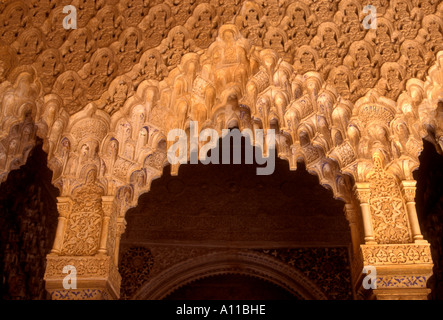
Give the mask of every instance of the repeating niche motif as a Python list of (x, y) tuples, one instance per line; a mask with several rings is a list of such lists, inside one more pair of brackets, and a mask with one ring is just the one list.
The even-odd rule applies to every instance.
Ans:
[[(29, 1), (16, 1), (0, 6), (1, 40), (13, 52), (0, 57), (0, 79), (5, 79), (19, 65), (34, 65), (41, 75), (45, 93), (58, 93), (52, 84), (63, 81), (63, 72), (72, 71), (82, 79), (78, 85), (80, 99), (76, 108), (69, 105), (68, 109), (79, 111), (90, 102), (100, 99), (115, 78), (121, 75), (129, 76), (134, 82), (134, 91), (143, 80), (163, 80), (167, 73), (177, 67), (185, 54), (201, 52), (215, 42), (220, 27), (226, 24), (235, 24), (246, 39), (260, 52), (263, 47), (273, 49), (287, 62), (294, 65), (296, 74), (311, 71), (320, 72), (324, 79), (328, 79), (332, 70), (343, 65), (348, 67), (349, 92), (341, 90), (342, 97), (355, 102), (380, 80), (380, 67), (387, 62), (407, 63), (405, 78), (416, 77), (424, 81), (427, 65), (432, 64), (438, 51), (443, 50), (443, 26), (441, 5), (436, 0), (398, 0), (394, 1), (378, 0), (365, 1), (347, 0), (306, 0), (293, 2), (282, 0), (210, 0), (162, 1), (158, 0), (100, 1), (78, 0), (78, 30), (65, 30), (62, 26), (65, 15), (62, 10), (64, 1)], [(368, 4), (374, 5), (377, 9), (377, 28), (366, 30), (362, 23), (364, 18), (363, 7)], [(118, 64), (111, 68), (107, 67), (83, 74), (85, 66), (99, 63), (93, 60), (94, 55), (107, 64)], [(367, 44), (368, 56), (356, 55), (351, 45), (364, 40)], [(113, 51), (108, 56), (111, 61), (106, 62), (102, 53), (104, 49)], [(143, 57), (149, 51), (154, 59), (147, 62)], [(398, 92), (388, 92), (389, 98), (396, 99)], [(357, 61), (368, 58), (369, 64), (362, 64)], [(410, 41), (414, 41), (417, 52), (413, 52)], [(347, 63), (347, 56), (356, 60), (351, 64)], [(400, 91), (404, 90), (404, 82), (400, 81)], [(48, 47), (59, 52), (47, 51)], [(151, 53), (159, 51), (160, 56)]]
[(189, 30), (193, 32), (193, 37), (195, 41), (196, 46), (203, 49), (208, 47), (213, 41), (217, 33), (217, 29), (220, 25), (219, 17), (216, 16), (215, 8), (206, 3), (202, 3), (195, 8), (193, 16), (187, 21), (185, 26)]
[(122, 278), (121, 289), (121, 299), (130, 299), (137, 289), (139, 288), (148, 280), (154, 264), (154, 258), (150, 250), (144, 247), (131, 247), (122, 254), (119, 267), (119, 271)]
[[(67, 127), (70, 116), (81, 116), (78, 112), (96, 111), (115, 124), (130, 111), (133, 103), (144, 104), (144, 124), (149, 130), (139, 132), (141, 127), (133, 128), (131, 140), (118, 141), (118, 157), (109, 166), (101, 157), (102, 146), (97, 147), (98, 176), (118, 174), (124, 181), (137, 162), (157, 153), (155, 143), (140, 147), (146, 134), (151, 136), (164, 134), (163, 130), (175, 126), (184, 128), (191, 119), (220, 129), (228, 123), (237, 123), (245, 126), (278, 127), (278, 148), (292, 160), (300, 156), (313, 163), (336, 147), (344, 163), (351, 165), (358, 150), (359, 138), (358, 125), (347, 128), (354, 103), (369, 92), (395, 100), (404, 92), (411, 76), (424, 80), (427, 67), (433, 63), (442, 38), (442, 7), (431, 1), (393, 1), (317, 0), (290, 1), (232, 0), (147, 1), (141, 0), (119, 1), (98, 1), (80, 0), (78, 29), (69, 31), (58, 27), (63, 19), (61, 3), (52, 1), (29, 5), (19, 1), (0, 6), (0, 14), (6, 31), (12, 25), (17, 26), (18, 34), (3, 34), (0, 61), (0, 77), (10, 83), (26, 66), (35, 71), (42, 87), (41, 104), (49, 108), (48, 99), (61, 107), (36, 112), (41, 122), (37, 129), (50, 136), (50, 150), (54, 155), (62, 139), (71, 145), (70, 157), (79, 150), (74, 140), (61, 134)], [(362, 6), (370, 2), (377, 7), (379, 28), (372, 30), (361, 29), (364, 17)], [(73, 159), (61, 165), (60, 174), (78, 178), (79, 169), (67, 171)], [(299, 154), (286, 152), (300, 143)], [(229, 113), (220, 112), (228, 103), (233, 106)], [(416, 150), (412, 140), (403, 149)]]
[[(407, 80), (413, 75), (423, 79), (442, 43), (442, 6), (437, 10), (434, 2), (401, 0), (391, 1), (370, 1), (380, 9), (380, 28), (374, 32), (360, 29), (363, 16), (356, 1), (304, 0), (290, 8), (289, 1), (194, 0), (165, 2), (137, 0), (125, 1), (100, 1), (80, 0), (78, 30), (58, 30), (53, 24), (60, 24), (62, 15), (55, 8), (42, 24), (49, 6), (29, 6), (20, 0), (0, 7), (1, 40), (7, 47), (1, 51), (0, 77), (10, 83), (25, 65), (41, 74), (44, 96), (38, 103), (46, 104), (47, 99), (61, 100), (62, 108), (48, 111), (36, 108), (31, 116), (44, 114), (39, 130), (50, 128), (50, 151), (59, 150), (64, 177), (57, 181), (65, 190), (72, 187), (65, 179), (73, 181), (81, 176), (82, 166), (95, 165), (101, 178), (124, 184), (143, 159), (148, 181), (162, 169), (165, 154), (157, 151), (154, 137), (176, 120), (182, 128), (192, 118), (222, 128), (232, 120), (261, 127), (272, 125), (280, 129), (280, 144), (288, 157), (303, 157), (309, 165), (335, 152), (342, 165), (351, 165), (360, 154), (369, 159), (373, 150), (367, 138), (382, 136), (379, 144), (388, 149), (391, 142), (390, 132), (376, 126), (360, 139), (359, 124), (347, 127), (353, 106), (344, 99), (355, 101), (371, 90), (395, 101), (405, 89)], [(100, 197), (104, 192), (94, 177), (88, 177), (87, 183), (72, 191), (75, 198), (68, 222), (62, 253), (72, 255), (94, 254), (97, 250), (103, 214)], [(385, 185), (372, 184), (371, 208), (380, 243), (395, 243), (408, 241), (410, 237), (399, 187), (393, 178), (381, 171), (376, 180), (385, 179)], [(90, 133), (99, 127), (97, 118), (117, 115), (110, 122), (119, 124), (118, 117), (127, 115), (134, 100), (144, 110), (139, 124), (133, 117), (116, 132), (116, 138), (109, 137), (108, 160), (101, 156), (103, 136), (99, 138), (95, 147), (77, 145), (79, 140), (69, 136), (62, 140), (61, 132), (72, 130), (64, 125), (82, 114), (74, 115), (88, 105), (84, 113), (91, 111), (104, 96), (106, 100), (84, 131)], [(404, 110), (412, 136), (425, 135), (411, 131), (417, 124), (414, 112), (421, 95), (422, 85), (416, 91), (408, 90), (403, 97), (410, 100), (411, 112)], [(401, 139), (397, 158), (406, 153), (402, 149), (416, 149), (411, 140)], [(333, 166), (322, 166), (321, 180), (329, 180)], [(245, 91), (251, 98), (251, 102), (238, 105), (234, 98), (245, 97)], [(16, 141), (10, 141), (7, 146), (13, 154), (21, 145)], [(25, 87), (18, 85), (17, 97), (28, 94)], [(4, 99), (3, 105), (17, 105), (20, 100)], [(31, 129), (23, 130), (25, 140), (35, 133)], [(328, 88), (323, 79), (338, 89)], [(128, 199), (136, 198), (128, 190)], [(238, 108), (243, 113), (236, 120)], [(232, 109), (220, 107), (229, 103)], [(394, 201), (387, 202), (387, 193)]]

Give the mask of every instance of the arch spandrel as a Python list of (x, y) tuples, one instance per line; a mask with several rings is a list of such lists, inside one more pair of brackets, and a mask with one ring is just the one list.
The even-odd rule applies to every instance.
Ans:
[(230, 274), (238, 274), (250, 276), (268, 281), (282, 287), (301, 299), (312, 300), (327, 300), (326, 296), (318, 286), (297, 270), (288, 268), (288, 266), (265, 255), (255, 252), (233, 252), (224, 252), (212, 253), (182, 262), (167, 269), (143, 285), (134, 295), (134, 299), (139, 300), (157, 300), (162, 299), (176, 290), (180, 287), (200, 279), (215, 275)]
[[(116, 206), (130, 207), (136, 204), (138, 195), (149, 190), (150, 181), (159, 176), (166, 162), (167, 132), (174, 128), (187, 128), (190, 121), (197, 121), (204, 127), (220, 130), (235, 125), (241, 128), (276, 128), (277, 155), (289, 161), (290, 169), (296, 169), (296, 160), (303, 159), (309, 171), (318, 175), (321, 184), (329, 186), (336, 196), (350, 204), (353, 198), (348, 183), (367, 183), (367, 176), (374, 166), (373, 155), (381, 153), (385, 167), (406, 190), (411, 190), (412, 171), (417, 167), (423, 138), (432, 141), (440, 153), (442, 148), (441, 94), (442, 78), (443, 4), (430, 2), (378, 1), (374, 4), (381, 15), (379, 28), (371, 30), (362, 29), (362, 6), (368, 3), (353, 0), (337, 2), (305, 0), (298, 5), (266, 6), (260, 1), (202, 1), (198, 3), (181, 2), (135, 1), (129, 8), (124, 1), (104, 0), (81, 6), (77, 30), (65, 30), (62, 26), (61, 2), (32, 7), (23, 1), (7, 1), (0, 3), (0, 21), (5, 21), (0, 38), (0, 78), (1, 120), (0, 173), (3, 180), (10, 170), (24, 163), (36, 135), (43, 138), (49, 165), (54, 173), (54, 184), (62, 190), (62, 197), (70, 197), (75, 187), (83, 185), (90, 169), (97, 170), (97, 180), (105, 189), (103, 197), (116, 197)], [(77, 140), (74, 128), (84, 122), (84, 130)], [(124, 219), (110, 214), (109, 221)], [(155, 33), (147, 32), (154, 25), (159, 29)], [(252, 15), (244, 20), (243, 12)], [(201, 28), (204, 21), (210, 28)]]

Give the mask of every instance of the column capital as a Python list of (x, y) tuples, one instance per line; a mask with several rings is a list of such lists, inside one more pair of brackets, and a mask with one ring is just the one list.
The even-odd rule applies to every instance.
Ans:
[(417, 182), (416, 180), (402, 180), (401, 183), (403, 187), (414, 187), (415, 189)]
[(365, 245), (360, 246), (364, 264), (377, 266), (386, 265), (414, 265), (423, 264), (433, 266), (429, 243), (418, 244), (412, 243), (407, 243), (405, 244), (387, 244)]
[(370, 187), (370, 183), (368, 182), (362, 181), (364, 182), (355, 182), (354, 190), (355, 189), (369, 189)]
[(402, 188), (405, 198), (406, 201), (409, 202), (415, 202), (416, 190), (416, 183), (418, 183), (414, 180), (402, 180), (401, 183)]
[(370, 196), (371, 194), (370, 190), (359, 190), (357, 189), (356, 193), (357, 197), (361, 204), (362, 203), (369, 203)]
[(72, 205), (72, 199), (69, 197), (57, 197), (57, 209), (60, 217), (68, 218)]
[(114, 204), (115, 196), (102, 196), (102, 206), (104, 214), (105, 217), (109, 217), (112, 213), (113, 207), (114, 209)]
[(117, 232), (118, 236), (120, 236), (125, 232), (127, 223), (125, 219), (126, 218), (120, 217), (118, 218), (117, 219)]
[(360, 203), (368, 203), (370, 198), (371, 193), (370, 190), (369, 182), (356, 182), (354, 187), (354, 191)]

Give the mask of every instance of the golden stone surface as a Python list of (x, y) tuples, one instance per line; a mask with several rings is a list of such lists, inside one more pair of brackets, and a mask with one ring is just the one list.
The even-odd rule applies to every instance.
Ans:
[[(418, 157), (423, 147), (422, 139), (432, 141), (440, 153), (443, 147), (443, 116), (437, 106), (443, 99), (443, 3), (429, 0), (367, 1), (346, 0), (338, 1), (323, 0), (283, 1), (198, 0), (194, 1), (90, 0), (72, 1), (78, 13), (77, 30), (63, 29), (63, 7), (71, 2), (63, 0), (0, 2), (0, 175), (3, 182), (10, 171), (24, 165), (37, 137), (43, 139), (55, 185), (60, 191), (58, 207), (60, 216), (54, 248), (48, 259), (46, 274), (47, 287), (53, 298), (68, 299), (74, 297), (61, 288), (62, 277), (49, 269), (67, 259), (74, 265), (100, 265), (96, 271), (79, 274), (80, 292), (77, 298), (119, 298), (120, 278), (116, 270), (120, 238), (125, 228), (125, 212), (137, 204), (138, 196), (150, 190), (151, 180), (160, 177), (166, 164), (167, 136), (170, 129), (188, 129), (190, 121), (198, 121), (199, 129), (212, 128), (218, 131), (229, 127), (276, 129), (277, 154), (295, 171), (299, 157), (303, 159), (308, 170), (316, 174), (321, 184), (329, 186), (335, 197), (345, 200), (353, 239), (353, 279), (359, 279), (362, 263), (370, 262), (398, 282), (394, 287), (372, 291), (376, 298), (426, 298), (421, 285), (407, 287), (402, 279), (411, 275), (397, 266), (402, 261), (414, 261), (413, 276), (429, 278), (432, 263), (427, 242), (421, 235), (413, 198), (415, 194), (412, 173), (419, 165)], [(363, 7), (372, 3), (377, 9), (377, 29), (365, 29)], [(397, 257), (395, 261), (380, 257), (391, 253)], [(354, 280), (354, 288), (358, 289), (360, 280)], [(349, 180), (355, 181), (354, 191)]]

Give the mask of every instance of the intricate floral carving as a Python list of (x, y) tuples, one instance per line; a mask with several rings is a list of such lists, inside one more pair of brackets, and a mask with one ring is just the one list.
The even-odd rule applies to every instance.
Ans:
[(110, 300), (109, 294), (105, 290), (99, 289), (91, 289), (87, 289), (79, 290), (55, 290), (50, 293), (52, 300)]
[(220, 23), (214, 7), (206, 3), (202, 3), (197, 6), (193, 12), (193, 16), (188, 19), (186, 23), (187, 29), (193, 31), (193, 38), (195, 43), (197, 47), (204, 49), (208, 47), (214, 40)]
[(352, 162), (356, 160), (355, 152), (354, 151), (352, 147), (349, 143), (350, 142), (345, 142), (337, 147), (336, 150), (341, 162), (341, 166), (345, 167), (352, 163)]
[(410, 276), (391, 276), (377, 277), (376, 280), (377, 285), (377, 289), (386, 288), (426, 288), (429, 277), (423, 276), (416, 276), (412, 275)]
[(432, 264), (432, 259), (429, 244), (418, 245), (416, 244), (405, 244), (403, 245), (362, 245), (361, 248), (365, 265), (386, 265), (399, 264), (403, 265), (410, 264)]
[(407, 187), (403, 189), (405, 196), (405, 200), (408, 202), (415, 202), (416, 191), (416, 187), (410, 188)]
[(69, 114), (73, 114), (81, 110), (84, 103), (86, 103), (86, 99), (83, 94), (83, 90), (84, 90), (81, 79), (78, 74), (72, 71), (66, 71), (58, 77), (54, 85), (54, 90), (63, 100), (64, 107), (65, 107)]
[(47, 263), (45, 275), (45, 279), (58, 279), (66, 277), (66, 273), (63, 273), (63, 268), (68, 265), (72, 265), (76, 267), (77, 276), (83, 278), (81, 279), (103, 277), (108, 275), (112, 266), (109, 257), (85, 257), (51, 256), (51, 255), (47, 257)]
[(90, 171), (87, 176), (85, 185), (73, 190), (73, 200), (72, 209), (69, 218), (65, 235), (63, 242), (62, 255), (72, 255), (76, 256), (85, 255), (92, 255), (97, 252), (99, 245), (103, 213), (101, 200), (104, 190), (96, 184), (96, 172)]
[(166, 155), (162, 153), (153, 153), (155, 154), (148, 155), (145, 160), (144, 163), (144, 167), (152, 167), (158, 170), (162, 170), (163, 167), (166, 160)]
[(167, 38), (165, 39), (160, 47), (160, 51), (163, 55), (164, 60), (169, 69), (175, 68), (180, 62), (183, 55), (189, 52), (194, 50), (194, 44), (188, 31), (188, 30), (181, 26), (177, 26), (172, 29), (169, 33)]
[(121, 295), (122, 299), (129, 299), (141, 285), (148, 280), (149, 277), (154, 264), (154, 258), (151, 252), (148, 248), (140, 247), (132, 247), (126, 250), (122, 256), (119, 268), (120, 273), (122, 277), (122, 290)]
[[(95, 166), (99, 180), (107, 183), (105, 193), (130, 182), (131, 173), (145, 166), (147, 182), (163, 168), (163, 159), (155, 159), (155, 148), (166, 143), (159, 137), (178, 125), (184, 129), (189, 121), (197, 120), (206, 126), (222, 128), (235, 121), (244, 127), (279, 128), (277, 135), (279, 154), (289, 160), (291, 168), (296, 168), (296, 158), (305, 157), (308, 167), (338, 190), (336, 176), (322, 176), (323, 164), (333, 158), (339, 162), (339, 168), (359, 180), (366, 173), (362, 159), (370, 159), (376, 150), (384, 152), (389, 161), (417, 163), (423, 136), (443, 146), (442, 125), (436, 106), (441, 94), (441, 61), (427, 71), (443, 47), (443, 27), (441, 9), (435, 0), (309, 1), (213, 0), (165, 1), (154, 0), (104, 1), (79, 0), (78, 5), (78, 29), (65, 30), (62, 23), (64, 18), (62, 1), (13, 1), (1, 5), (0, 90), (0, 159), (1, 177), (22, 164), (33, 145), (35, 135), (41, 136), (47, 144), (55, 181), (63, 193), (70, 194), (84, 177), (88, 166)], [(390, 211), (389, 222), (376, 222), (376, 232), (389, 233), (382, 241), (406, 242), (404, 209), (397, 200), (388, 203), (380, 193), (381, 185), (373, 184), (370, 203), (373, 214), (382, 216), (379, 210)], [(368, 3), (377, 7), (378, 28), (374, 30), (362, 29), (362, 6)], [(373, 180), (384, 181), (397, 198), (403, 200), (392, 179), (382, 173)], [(122, 118), (128, 121), (130, 132), (123, 135), (118, 127)], [(143, 108), (143, 121), (132, 118), (132, 109)], [(410, 174), (406, 166), (403, 173), (394, 173), (401, 179)], [(81, 117), (89, 119), (82, 127), (76, 124)], [(385, 229), (395, 220), (400, 225)], [(404, 230), (397, 235), (395, 228)]]
[(409, 242), (411, 238), (407, 218), (405, 205), (397, 182), (394, 177), (385, 171), (382, 167), (381, 159), (375, 156), (374, 161), (374, 167), (368, 176), (369, 185), (371, 194), (369, 201), (372, 217), (375, 240), (379, 243), (400, 243)]
[[(346, 251), (341, 248), (310, 248), (308, 249), (298, 248), (296, 249), (270, 249), (262, 250), (262, 252), (271, 255), (280, 260), (301, 271), (318, 284), (331, 299), (349, 299), (351, 295), (350, 282), (345, 274), (349, 274), (348, 255)], [(320, 265), (323, 267), (317, 270), (316, 266)], [(330, 278), (329, 273), (337, 275)], [(339, 282), (341, 285), (334, 284)]]
[(369, 200), (371, 195), (370, 190), (368, 190), (356, 189), (356, 194), (361, 204), (362, 203), (369, 203)]
[(152, 7), (149, 11), (149, 14), (143, 20), (139, 25), (139, 27), (145, 34), (145, 39), (148, 46), (152, 48), (160, 44), (163, 38), (167, 35), (169, 30), (173, 27), (174, 21), (174, 17), (172, 16), (170, 7), (163, 3)]
[[(44, 278), (47, 284), (57, 283), (63, 280), (67, 275), (63, 272), (64, 266), (71, 265), (76, 268), (77, 283), (84, 282), (94, 283), (89, 289), (81, 289), (57, 290), (52, 287), (49, 290), (52, 299), (63, 300), (78, 300), (109, 299), (114, 298), (120, 289), (121, 278), (116, 267), (113, 263), (113, 259), (109, 256), (83, 256), (79, 257), (73, 256), (65, 256), (47, 255), (47, 265)], [(107, 283), (107, 285), (102, 284), (104, 279)]]

